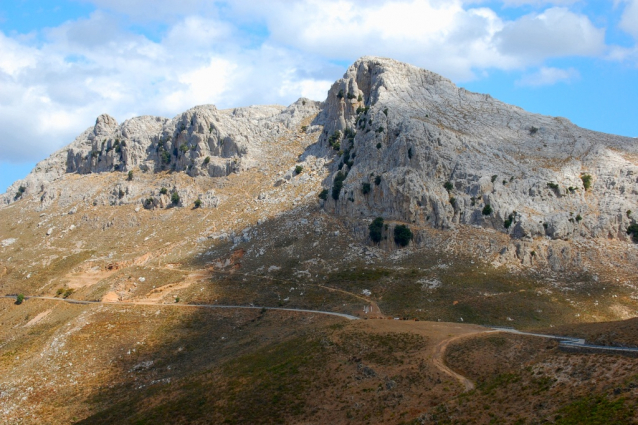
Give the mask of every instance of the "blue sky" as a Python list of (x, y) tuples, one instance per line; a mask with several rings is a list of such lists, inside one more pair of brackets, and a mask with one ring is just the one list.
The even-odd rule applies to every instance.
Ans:
[(492, 1), (470, 0), (232, 0), (181, 0), (178, 7), (173, 0), (17, 0), (0, 2), (0, 191), (27, 174), (34, 164), (69, 143), (93, 123), (100, 113), (109, 113), (120, 122), (136, 115), (172, 116), (198, 104), (211, 103), (223, 108), (253, 104), (289, 104), (301, 96), (323, 100), (329, 86), (361, 55), (387, 56), (437, 72), (469, 90), (488, 93), (496, 98), (534, 112), (565, 117), (585, 128), (634, 137), (638, 136), (638, 0), (512, 0)]

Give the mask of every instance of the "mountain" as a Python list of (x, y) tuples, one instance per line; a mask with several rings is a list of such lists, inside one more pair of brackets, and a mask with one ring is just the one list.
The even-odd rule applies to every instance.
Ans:
[[(534, 422), (578, 417), (580, 405), (594, 405), (631, 418), (623, 399), (635, 400), (635, 359), (621, 358), (618, 369), (608, 370), (607, 354), (565, 354), (558, 344), (520, 335), (479, 335), (492, 325), (593, 335), (603, 328), (605, 345), (617, 343), (613, 325), (597, 328), (590, 322), (632, 319), (638, 310), (636, 225), (638, 162), (636, 140), (582, 129), (563, 118), (542, 116), (460, 88), (437, 74), (389, 59), (365, 57), (354, 63), (320, 103), (302, 98), (287, 107), (272, 105), (221, 110), (200, 105), (174, 118), (137, 117), (120, 124), (105, 114), (68, 146), (56, 152), (0, 197), (0, 292), (28, 296), (20, 306), (11, 298), (0, 299), (0, 412), (10, 422), (159, 423), (163, 421), (248, 423), (299, 422), (452, 423), (470, 418), (480, 409), (484, 423), (497, 416), (505, 423), (520, 418)], [(331, 312), (362, 318), (411, 318), (419, 322), (376, 320), (346, 322)], [(636, 338), (633, 322), (627, 321), (620, 343)], [(498, 410), (485, 409), (497, 391)], [(592, 399), (583, 388), (595, 388)], [(477, 391), (460, 394), (474, 384)]]

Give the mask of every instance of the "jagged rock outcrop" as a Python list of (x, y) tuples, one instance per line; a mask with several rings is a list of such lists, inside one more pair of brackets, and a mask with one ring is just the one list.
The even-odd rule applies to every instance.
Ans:
[[(496, 100), (487, 95), (469, 92), (437, 74), (389, 59), (362, 58), (349, 68), (345, 75), (332, 86), (322, 112), (314, 123), (325, 125), (320, 143), (327, 155), (334, 155), (332, 175), (324, 184), (328, 189), (335, 188), (335, 180), (345, 177), (342, 190), (333, 190), (336, 200), (329, 196), (324, 206), (328, 211), (351, 217), (376, 216), (412, 223), (418, 226), (452, 227), (460, 223), (492, 228), (520, 239), (547, 236), (554, 239), (568, 239), (573, 237), (630, 239), (625, 230), (634, 220), (630, 210), (638, 210), (638, 167), (635, 160), (638, 149), (636, 139), (600, 133), (580, 128), (565, 119), (534, 114)], [(591, 187), (585, 188), (586, 176), (590, 176)]]
[[(185, 172), (193, 177), (202, 176), (219, 177), (242, 171), (255, 165), (260, 157), (262, 143), (276, 143), (277, 139), (297, 126), (304, 119), (318, 113), (321, 103), (306, 99), (300, 99), (288, 107), (278, 106), (254, 106), (221, 111), (212, 105), (197, 106), (171, 119), (148, 116), (132, 118), (119, 126), (114, 118), (105, 114), (98, 117), (94, 126), (88, 129), (69, 145), (38, 164), (34, 170), (23, 180), (14, 183), (0, 199), (0, 204), (8, 204), (21, 197), (16, 195), (20, 187), (24, 188), (22, 195), (41, 194), (44, 209), (55, 199), (55, 191), (47, 189), (48, 185), (65, 174), (82, 174), (112, 172), (125, 172), (137, 169), (146, 172), (156, 172), (166, 170)], [(215, 204), (205, 197), (204, 205)], [(126, 193), (134, 198), (141, 193)]]

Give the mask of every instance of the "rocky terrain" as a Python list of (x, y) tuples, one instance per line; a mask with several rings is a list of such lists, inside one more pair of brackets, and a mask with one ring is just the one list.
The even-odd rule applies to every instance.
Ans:
[[(0, 299), (0, 421), (7, 423), (159, 423), (170, 411), (175, 422), (273, 423), (283, 417), (285, 422), (382, 423), (460, 423), (494, 397), (493, 378), (525, 399), (536, 381), (525, 364), (566, 365), (575, 360), (552, 344), (546, 357), (522, 349), (539, 343), (532, 338), (502, 335), (510, 359), (498, 367), (469, 370), (500, 346), (491, 340), (474, 340), (451, 351), (449, 364), (478, 385), (467, 400), (462, 385), (433, 360), (452, 336), (479, 331), (467, 323), (595, 335), (591, 322), (631, 319), (638, 314), (636, 225), (638, 164), (636, 139), (591, 132), (562, 119), (532, 114), (482, 94), (471, 93), (430, 72), (388, 59), (365, 57), (356, 62), (330, 90), (324, 103), (302, 98), (290, 106), (258, 106), (225, 110), (200, 105), (172, 119), (139, 116), (120, 124), (107, 115), (0, 195), (0, 293), (105, 302), (93, 305), (69, 305), (60, 301), (29, 299), (17, 306), (12, 299)], [(585, 392), (569, 393), (572, 378), (554, 371), (550, 377), (566, 384), (532, 395), (546, 409), (536, 414), (505, 394), (498, 396), (503, 423), (553, 421), (571, 414), (562, 410)], [(606, 370), (606, 355), (590, 355), (588, 364), (597, 372), (573, 384), (585, 388), (596, 379), (595, 405), (637, 395), (630, 373), (636, 359), (622, 359), (622, 369)], [(236, 310), (212, 311), (188, 307), (194, 305), (257, 306), (336, 312), (367, 318), (411, 318), (420, 322), (373, 320), (346, 324), (334, 317), (285, 311)], [(621, 335), (592, 338), (614, 344), (638, 345), (634, 326)], [(469, 346), (481, 354), (462, 365)], [(628, 380), (621, 393), (616, 394), (613, 380)], [(516, 386), (495, 377), (516, 374)], [(492, 421), (494, 412), (486, 408), (480, 423)], [(445, 332), (435, 330), (438, 322), (447, 323)], [(403, 225), (410, 236), (396, 238)], [(206, 388), (211, 397), (197, 397)], [(255, 399), (254, 410), (243, 409)]]

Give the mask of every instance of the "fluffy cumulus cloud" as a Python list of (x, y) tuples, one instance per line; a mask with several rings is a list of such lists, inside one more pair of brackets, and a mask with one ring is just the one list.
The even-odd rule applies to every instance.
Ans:
[(550, 67), (541, 67), (537, 72), (525, 75), (516, 83), (522, 86), (530, 86), (535, 87), (555, 84), (559, 82), (569, 82), (579, 78), (580, 74), (575, 68), (562, 69)]
[[(182, 0), (179, 5), (172, 0), (80, 0), (97, 6), (95, 13), (31, 35), (0, 34), (0, 154), (1, 160), (39, 160), (66, 143), (91, 124), (97, 115), (106, 112), (121, 120), (140, 114), (172, 116), (197, 104), (213, 103), (222, 108), (264, 103), (289, 104), (301, 96), (322, 100), (331, 83), (344, 72), (344, 65), (366, 54), (396, 58), (438, 72), (456, 81), (471, 80), (492, 69), (517, 70), (541, 69), (520, 79), (521, 84), (532, 85), (552, 84), (577, 78), (577, 71), (545, 67), (549, 58), (572, 56), (599, 56), (605, 52), (605, 30), (593, 24), (588, 17), (567, 7), (575, 1), (503, 0), (505, 6), (534, 5), (536, 11), (508, 21), (480, 0), (274, 0), (267, 2), (252, 0)], [(622, 28), (635, 35), (635, 12), (637, 0), (627, 0)], [(145, 36), (144, 28), (154, 27), (154, 37)]]

